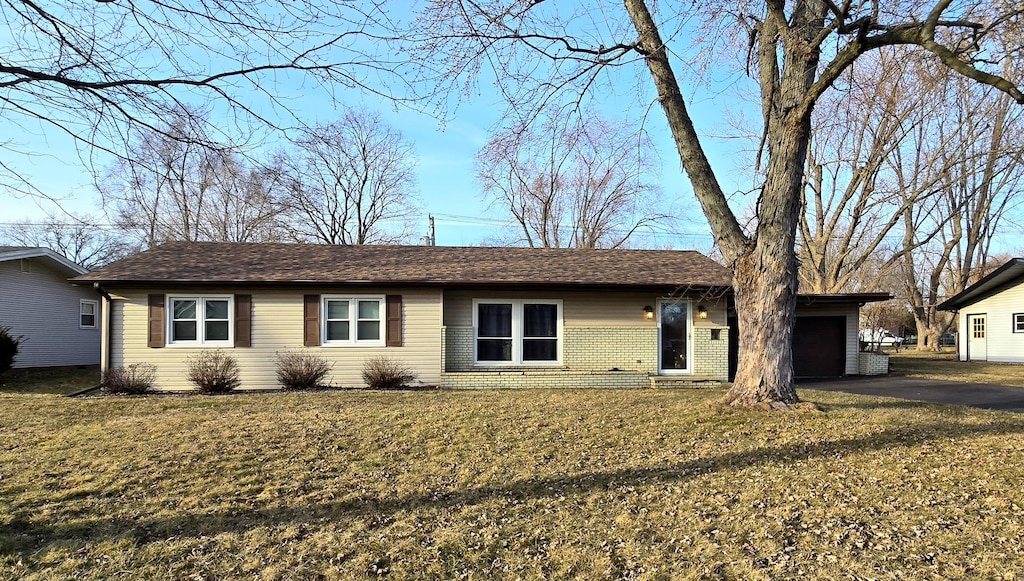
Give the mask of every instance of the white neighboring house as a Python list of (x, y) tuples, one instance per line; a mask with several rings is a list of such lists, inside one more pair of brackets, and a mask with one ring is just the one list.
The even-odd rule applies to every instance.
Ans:
[(101, 296), (92, 287), (73, 286), (67, 279), (86, 273), (86, 269), (49, 249), (28, 247), (0, 246), (0, 325), (9, 326), (12, 336), (22, 338), (14, 368), (84, 365), (98, 365), (100, 361)]
[(956, 312), (959, 331), (957, 346), (960, 361), (976, 360), (1011, 363), (1024, 363), (1024, 258), (1014, 258), (990, 274), (939, 305), (938, 309)]

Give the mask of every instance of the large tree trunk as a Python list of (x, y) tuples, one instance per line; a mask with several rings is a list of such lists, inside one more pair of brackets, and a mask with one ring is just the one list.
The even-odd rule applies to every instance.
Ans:
[(734, 272), (734, 289), (739, 328), (739, 356), (737, 372), (733, 385), (722, 402), (732, 405), (743, 406), (766, 402), (795, 403), (799, 401), (793, 383), (792, 340), (796, 291), (795, 260), (785, 252), (771, 253), (754, 251), (738, 260)]
[(808, 116), (792, 116), (783, 121), (787, 126), (781, 137), (775, 140), (766, 181), (760, 202), (757, 235), (735, 261), (733, 268), (733, 284), (739, 328), (739, 356), (737, 372), (733, 385), (723, 400), (727, 405), (742, 406), (764, 403), (790, 404), (799, 402), (793, 379), (792, 342), (798, 281), (798, 269), (795, 248), (796, 231), (801, 210), (800, 191), (809, 140), (810, 124)]
[[(794, 382), (792, 347), (798, 277), (796, 234), (802, 207), (802, 191), (811, 131), (811, 112), (814, 104), (806, 96), (815, 77), (819, 52), (808, 43), (821, 29), (822, 4), (814, 2), (797, 5), (789, 34), (776, 32), (787, 24), (769, 16), (761, 25), (759, 47), (759, 72), (769, 161), (757, 209), (757, 231), (733, 260), (733, 283), (739, 328), (739, 355), (737, 375), (723, 402), (735, 406), (763, 404), (784, 408), (799, 401)], [(782, 68), (778, 67), (779, 42), (786, 45)]]

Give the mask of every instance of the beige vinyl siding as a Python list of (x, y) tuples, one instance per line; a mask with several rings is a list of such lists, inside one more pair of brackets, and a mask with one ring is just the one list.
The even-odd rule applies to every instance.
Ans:
[(796, 317), (821, 316), (846, 316), (845, 369), (845, 374), (859, 374), (859, 308), (857, 304), (841, 306), (797, 305), (796, 310)]
[(1024, 281), (961, 309), (958, 314), (959, 342), (959, 358), (966, 361), (970, 329), (966, 320), (968, 315), (986, 315), (986, 358), (990, 362), (1024, 363), (1024, 333), (1014, 333), (1012, 325), (1014, 313), (1024, 313)]
[[(75, 274), (62, 267), (55, 267), (53, 261), (44, 257), (28, 258), (29, 272), (23, 272), (21, 260), (0, 261), (0, 325), (10, 326), (13, 336), (24, 336), (14, 368), (83, 365), (95, 365), (100, 363), (100, 345), (101, 297), (93, 288), (70, 285), (67, 279)], [(80, 329), (80, 303), (83, 299), (97, 302), (95, 328)]]
[[(451, 327), (472, 327), (473, 315), (472, 300), (477, 299), (557, 299), (563, 300), (563, 324), (567, 327), (657, 327), (656, 320), (644, 320), (643, 309), (647, 305), (657, 310), (657, 301), (666, 298), (656, 293), (601, 291), (498, 291), (486, 290), (476, 291), (462, 290), (452, 291), (444, 292), (444, 325)], [(694, 326), (724, 327), (727, 323), (725, 301), (725, 297), (699, 302), (708, 308), (709, 319), (700, 320), (694, 315)], [(698, 303), (696, 296), (690, 299), (695, 310)]]
[[(364, 387), (360, 371), (366, 358), (378, 355), (393, 357), (413, 370), (417, 377), (417, 385), (435, 385), (439, 383), (441, 366), (441, 290), (375, 289), (258, 290), (244, 289), (229, 290), (213, 288), (209, 289), (175, 290), (172, 294), (214, 295), (219, 294), (252, 294), (252, 346), (248, 348), (224, 348), (240, 362), (242, 389), (277, 389), (274, 358), (277, 352), (286, 349), (306, 350), (328, 359), (334, 365), (330, 379), (331, 385), (345, 387)], [(403, 347), (303, 347), (303, 294), (401, 295), (403, 302)], [(114, 301), (111, 349), (111, 364), (115, 367), (136, 362), (150, 362), (157, 366), (157, 388), (164, 390), (188, 390), (194, 388), (186, 379), (186, 358), (211, 348), (175, 347), (147, 348), (148, 295), (162, 292), (150, 289), (115, 293), (119, 299)]]

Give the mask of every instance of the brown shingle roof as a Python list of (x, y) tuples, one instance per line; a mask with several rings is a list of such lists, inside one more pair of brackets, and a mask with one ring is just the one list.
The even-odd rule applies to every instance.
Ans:
[(76, 278), (75, 282), (126, 283), (346, 283), (417, 284), (440, 286), (473, 285), (512, 285), (673, 286), (725, 287), (731, 285), (731, 274), (727, 269), (695, 251), (549, 249), (492, 247), (394, 246), (343, 246), (273, 243), (197, 243), (175, 242), (165, 244)]

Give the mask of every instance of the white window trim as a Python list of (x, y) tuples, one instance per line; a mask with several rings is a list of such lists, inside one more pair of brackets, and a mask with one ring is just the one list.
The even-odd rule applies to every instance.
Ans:
[[(563, 321), (563, 303), (561, 299), (492, 299), (473, 299), (473, 366), (490, 367), (527, 366), (534, 367), (557, 367), (562, 365), (564, 340)], [(556, 306), (557, 327), (556, 344), (556, 352), (557, 356), (555, 361), (523, 361), (522, 357), (523, 333), (523, 304), (551, 304)], [(480, 304), (512, 304), (512, 361), (478, 361), (479, 308)]]
[[(80, 299), (79, 329), (96, 329), (98, 325), (99, 315), (99, 300)], [(86, 304), (91, 304), (93, 308), (93, 325), (82, 325), (82, 318), (88, 314), (83, 311)]]
[[(171, 347), (210, 347), (221, 348), (234, 346), (234, 328), (235, 324), (234, 295), (228, 295), (181, 294), (183, 295), (167, 295), (165, 301), (166, 317), (166, 346)], [(206, 300), (228, 300), (228, 340), (204, 341), (205, 331), (205, 304)], [(174, 307), (174, 300), (196, 300), (196, 333), (197, 339), (193, 341), (179, 340), (173, 340)]]
[[(320, 332), (321, 346), (328, 347), (384, 347), (386, 343), (386, 301), (384, 295), (322, 295), (320, 307)], [(349, 340), (327, 340), (327, 300), (347, 300), (349, 304)], [(370, 301), (370, 300), (379, 302), (379, 340), (358, 340), (358, 301)]]
[(1024, 333), (1024, 313), (1013, 313), (1012, 315), (1013, 333)]
[[(694, 367), (694, 344), (693, 303), (690, 299), (678, 300), (673, 299), (667, 300), (658, 299), (657, 304), (657, 319), (658, 335), (657, 339), (658, 365), (658, 373), (661, 375), (692, 375)], [(687, 369), (664, 369), (662, 359), (662, 323), (662, 304), (674, 304), (677, 303), (685, 303), (687, 307)]]

